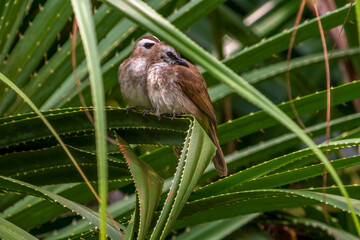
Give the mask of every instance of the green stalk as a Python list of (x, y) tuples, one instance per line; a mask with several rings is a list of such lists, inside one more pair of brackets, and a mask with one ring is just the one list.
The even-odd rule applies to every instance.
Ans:
[(358, 37), (359, 45), (360, 47), (360, 0), (355, 0), (355, 6), (356, 18)]
[(96, 142), (96, 148), (98, 167), (98, 177), (100, 201), (100, 218), (101, 222), (100, 227), (100, 240), (106, 240), (106, 223), (107, 215), (106, 210), (107, 206), (108, 178), (106, 154), (107, 154), (106, 133), (106, 118), (104, 109), (105, 103), (104, 91), (100, 65), (100, 61), (97, 50), (97, 42), (95, 33), (94, 20), (92, 15), (91, 4), (90, 0), (72, 0), (72, 4), (79, 27), (80, 33), (82, 40), (86, 57), (89, 73), (90, 83), (92, 95), (92, 100), (94, 107), (94, 118)]

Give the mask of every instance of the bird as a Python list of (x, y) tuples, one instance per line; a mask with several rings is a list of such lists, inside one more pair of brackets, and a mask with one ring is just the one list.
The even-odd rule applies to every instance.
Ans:
[(227, 168), (223, 153), (216, 134), (217, 128), (216, 117), (214, 109), (208, 93), (205, 80), (201, 74), (195, 66), (186, 60), (181, 58), (180, 54), (171, 46), (164, 42), (160, 42), (153, 46), (149, 52), (146, 68), (147, 74), (147, 84), (149, 99), (158, 116), (165, 114), (172, 114), (172, 119), (178, 115), (185, 114), (189, 114), (193, 115), (207, 133), (215, 145), (217, 149), (213, 162), (218, 174), (222, 177), (228, 174)]
[(160, 42), (158, 38), (154, 36), (142, 36), (136, 43), (134, 47), (130, 56), (120, 64), (118, 71), (118, 79), (122, 95), (125, 100), (130, 106), (126, 109), (127, 115), (130, 110), (139, 108), (145, 110), (143, 114), (153, 111), (151, 103), (148, 97), (147, 89), (146, 70), (145, 71), (148, 55), (150, 50), (155, 44)]

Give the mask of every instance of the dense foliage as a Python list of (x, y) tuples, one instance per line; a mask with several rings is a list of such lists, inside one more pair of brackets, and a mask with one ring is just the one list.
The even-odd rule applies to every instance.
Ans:
[[(76, 0), (9, 0), (0, 2), (0, 150), (0, 239), (95, 239), (107, 237), (115, 239), (358, 239), (360, 228), (357, 218), (360, 212), (359, 161), (360, 122), (359, 39), (360, 5), (337, 1), (319, 0), (318, 4), (330, 59), (331, 87), (331, 133), (326, 144), (326, 112), (327, 104), (325, 60), (313, 3), (308, 1), (299, 24), (289, 66), (286, 58), (300, 1), (267, 0), (147, 0), (106, 0), (102, 1)], [(216, 149), (205, 132), (192, 116), (183, 116), (173, 120), (165, 116), (160, 122), (153, 113), (143, 117), (140, 111), (125, 112), (126, 105), (120, 94), (117, 77), (117, 67), (129, 55), (136, 40), (149, 32), (172, 45), (187, 59), (197, 65), (207, 82), (209, 93), (217, 115), (219, 140), (225, 153), (230, 175), (220, 180), (210, 161)], [(286, 71), (289, 72), (294, 105), (307, 130), (298, 127), (286, 88)], [(95, 196), (69, 157), (73, 157), (99, 195)], [(75, 79), (80, 79), (80, 85), (88, 110), (81, 105)], [(172, 146), (183, 147), (180, 159), (174, 155)], [(75, 15), (79, 29), (75, 40), (72, 32)], [(95, 116), (95, 127), (89, 120), (86, 111)], [(118, 145), (103, 138), (105, 134), (116, 140)], [(72, 63), (72, 57), (76, 57), (76, 78)], [(45, 124), (47, 120), (63, 142)], [(345, 32), (337, 39), (342, 25)], [(336, 9), (331, 9), (331, 3), (337, 3)], [(325, 168), (330, 173), (324, 180)], [(335, 51), (330, 51), (336, 41)]]

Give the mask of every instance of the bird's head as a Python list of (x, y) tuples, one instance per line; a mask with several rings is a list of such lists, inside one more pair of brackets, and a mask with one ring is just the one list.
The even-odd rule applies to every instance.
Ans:
[(155, 44), (160, 42), (159, 39), (154, 36), (143, 36), (145, 37), (141, 37), (136, 43), (134, 47), (132, 52), (131, 57), (147, 57), (147, 56), (151, 49)]
[(153, 46), (149, 53), (148, 62), (148, 66), (150, 65), (159, 63), (170, 66), (171, 65), (181, 65), (185, 67), (189, 68), (188, 64), (185, 60), (181, 58), (180, 54), (172, 47), (164, 42), (161, 42)]

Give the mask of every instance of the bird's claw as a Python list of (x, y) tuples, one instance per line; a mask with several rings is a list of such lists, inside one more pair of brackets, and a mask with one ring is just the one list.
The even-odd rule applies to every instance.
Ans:
[(177, 115), (178, 114), (174, 113), (171, 118), (172, 122), (176, 117)]
[(137, 110), (137, 108), (135, 107), (130, 107), (126, 108), (126, 115), (128, 115), (131, 110)]
[(155, 108), (148, 110), (144, 110), (143, 113), (143, 117), (147, 116), (145, 115), (149, 113), (154, 113), (155, 112)]
[(166, 113), (161, 113), (163, 114), (160, 114), (157, 116), (159, 121), (163, 118), (162, 117), (166, 115)]

